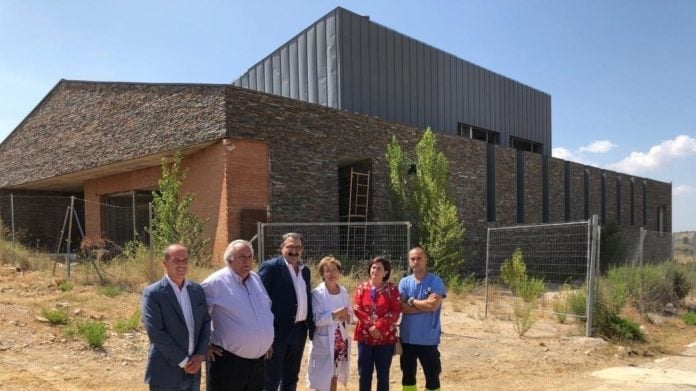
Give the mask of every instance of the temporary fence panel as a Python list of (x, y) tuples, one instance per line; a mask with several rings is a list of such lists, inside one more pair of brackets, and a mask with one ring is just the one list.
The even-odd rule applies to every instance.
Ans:
[(523, 287), (508, 279), (507, 284), (502, 277), (501, 271), (505, 262), (512, 262), (513, 255), (519, 248), (526, 270), (527, 279), (534, 278), (543, 282), (544, 291), (534, 302), (534, 310), (584, 318), (591, 314), (591, 304), (587, 306), (584, 314), (571, 313), (564, 305), (569, 295), (580, 295), (585, 297), (588, 303), (592, 303), (594, 278), (597, 272), (596, 257), (598, 234), (596, 219), (584, 221), (550, 224), (524, 225), (492, 228), (488, 228), (485, 287), (485, 315), (488, 316), (489, 308), (509, 315), (516, 301), (524, 297)]
[(363, 222), (349, 223), (345, 222), (323, 223), (261, 223), (257, 224), (257, 258), (262, 260), (279, 255), (282, 235), (289, 232), (295, 232), (301, 234), (303, 238), (303, 258), (305, 262), (310, 263), (318, 262), (322, 257), (332, 255), (341, 261), (345, 270), (350, 270), (375, 256), (383, 256), (393, 263), (392, 269), (405, 269), (407, 254), (410, 247), (410, 234), (411, 224), (407, 222)]

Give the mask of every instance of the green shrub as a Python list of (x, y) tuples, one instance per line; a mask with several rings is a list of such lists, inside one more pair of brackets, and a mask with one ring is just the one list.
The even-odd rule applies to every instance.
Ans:
[(66, 280), (59, 283), (58, 286), (59, 289), (64, 292), (71, 291), (73, 288), (73, 284), (69, 281)]
[(117, 320), (114, 325), (114, 329), (120, 334), (131, 332), (137, 330), (140, 324), (141, 318), (141, 314), (138, 308), (130, 317), (124, 320)]
[(531, 302), (537, 299), (543, 294), (546, 289), (546, 285), (543, 279), (539, 279), (532, 277), (528, 277), (519, 282), (517, 288), (517, 295), (522, 298), (526, 302)]
[(696, 281), (696, 277), (692, 270), (688, 269), (686, 265), (678, 264), (675, 262), (670, 262), (670, 275), (673, 282), (673, 288), (675, 297), (679, 300), (683, 300), (691, 291), (694, 287), (694, 281)]
[(645, 336), (638, 324), (630, 320), (621, 318), (617, 315), (612, 315), (607, 320), (606, 324), (602, 324), (601, 329), (605, 336), (612, 339), (629, 340), (643, 342), (645, 341)]
[(452, 293), (456, 295), (467, 294), (474, 292), (478, 287), (479, 283), (473, 273), (465, 278), (461, 278), (458, 274), (452, 277), (448, 280), (448, 290)]
[(43, 317), (47, 319), (51, 325), (64, 325), (68, 324), (69, 318), (67, 314), (61, 310), (57, 309), (53, 310), (43, 309), (41, 313)]
[(100, 321), (94, 321), (88, 320), (78, 325), (79, 332), (90, 347), (95, 348), (101, 348), (103, 345), (107, 337), (107, 327), (105, 323)]
[(682, 318), (685, 324), (695, 326), (696, 324), (696, 312), (688, 312), (684, 314)]
[(121, 294), (122, 293), (122, 289), (118, 286), (110, 285), (106, 285), (108, 286), (103, 286), (98, 289), (98, 293), (104, 296), (108, 297), (113, 298)]
[(532, 326), (536, 320), (532, 312), (537, 303), (533, 302), (529, 302), (516, 297), (513, 304), (513, 315), (514, 319), (513, 328), (521, 338)]
[(644, 311), (661, 311), (665, 304), (675, 301), (673, 281), (670, 277), (670, 267), (667, 263), (659, 265), (647, 265), (643, 267), (641, 275), (642, 279), (642, 284), (640, 296), (641, 305), (639, 308)]
[(567, 309), (569, 313), (579, 317), (585, 317), (587, 313), (587, 309), (586, 286), (583, 286), (583, 289), (568, 293), (566, 297), (566, 303)]
[(598, 310), (609, 315), (618, 314), (622, 308), (626, 305), (628, 298), (628, 286), (625, 282), (618, 278), (613, 278), (610, 272), (606, 278), (600, 278), (598, 282), (597, 298), (595, 304), (595, 311)]
[(207, 220), (201, 219), (191, 212), (190, 204), (194, 201), (195, 195), (190, 193), (183, 193), (182, 185), (188, 171), (181, 169), (180, 165), (182, 158), (182, 153), (178, 150), (172, 159), (162, 158), (161, 165), (161, 177), (158, 183), (158, 191), (153, 193), (152, 207), (153, 211), (153, 217), (150, 235), (155, 252), (160, 252), (168, 245), (172, 243), (180, 243), (187, 247), (189, 256), (193, 265), (200, 265), (207, 260), (206, 249), (210, 240), (204, 233), (204, 226)]
[(527, 276), (526, 270), (526, 266), (523, 260), (521, 249), (517, 248), (513, 253), (511, 258), (505, 260), (501, 267), (500, 276), (502, 280), (512, 291), (514, 295), (517, 295), (517, 291), (518, 287), (522, 281), (526, 280)]
[(553, 298), (552, 305), (553, 311), (559, 323), (563, 324), (566, 320), (568, 315), (570, 312), (569, 300), (569, 296), (574, 293), (573, 289), (570, 285), (566, 283), (560, 289), (557, 295)]

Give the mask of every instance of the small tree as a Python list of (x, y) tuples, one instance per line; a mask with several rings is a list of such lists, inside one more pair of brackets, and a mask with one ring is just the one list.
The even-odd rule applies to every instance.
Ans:
[(189, 256), (194, 263), (200, 264), (203, 258), (203, 252), (210, 240), (203, 237), (203, 228), (204, 222), (190, 212), (190, 205), (194, 199), (192, 194), (181, 195), (181, 187), (187, 173), (181, 172), (180, 163), (182, 158), (181, 153), (177, 152), (169, 164), (166, 159), (162, 159), (161, 169), (162, 173), (158, 184), (159, 192), (153, 192), (153, 220), (150, 234), (154, 251), (161, 251), (168, 245), (172, 243), (180, 243), (188, 248)]
[(394, 136), (389, 144), (386, 156), (389, 164), (390, 184), (394, 217), (409, 219), (415, 223), (415, 237), (428, 253), (436, 271), (446, 280), (458, 275), (464, 260), (461, 247), (464, 236), (464, 229), (459, 219), (456, 206), (449, 196), (448, 186), (448, 162), (443, 153), (438, 150), (434, 133), (428, 127), (417, 145), (415, 151), (415, 159), (411, 160), (403, 150)]

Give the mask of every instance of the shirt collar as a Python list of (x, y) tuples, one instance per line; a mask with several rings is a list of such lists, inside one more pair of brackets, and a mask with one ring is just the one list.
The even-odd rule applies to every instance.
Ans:
[(190, 285), (190, 281), (188, 279), (184, 279), (184, 283), (181, 289), (180, 290), (178, 286), (166, 273), (165, 276), (167, 280), (172, 287), (173, 288), (175, 288), (175, 291), (182, 291)]
[[(300, 261), (298, 261), (300, 272), (304, 267), (304, 265), (301, 259)], [(286, 264), (289, 268), (294, 266), (291, 265), (283, 256), (283, 259)]]
[(240, 284), (244, 284), (245, 283), (239, 275), (229, 266), (227, 266), (227, 268), (228, 272), (233, 280), (234, 281)]

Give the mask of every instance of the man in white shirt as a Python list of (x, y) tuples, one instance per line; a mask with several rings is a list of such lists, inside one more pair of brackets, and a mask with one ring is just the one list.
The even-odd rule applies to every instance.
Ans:
[(204, 290), (212, 323), (210, 354), (207, 369), (207, 389), (211, 391), (222, 390), (261, 391), (264, 380), (264, 360), (272, 354), (271, 347), (274, 339), (273, 316), (271, 309), (271, 301), (258, 275), (252, 271), (253, 261), (253, 248), (249, 242), (242, 240), (235, 240), (229, 244), (223, 256), (226, 266), (207, 277), (201, 284)]
[(142, 299), (142, 319), (150, 341), (145, 377), (145, 382), (149, 384), (151, 390), (199, 391), (200, 386), (200, 369), (208, 348), (210, 333), (210, 320), (204, 293), (201, 286), (186, 279), (188, 268), (188, 250), (180, 244), (173, 244), (164, 249), (163, 264), (166, 274), (161, 280), (144, 289)]

